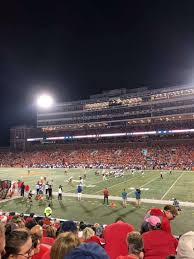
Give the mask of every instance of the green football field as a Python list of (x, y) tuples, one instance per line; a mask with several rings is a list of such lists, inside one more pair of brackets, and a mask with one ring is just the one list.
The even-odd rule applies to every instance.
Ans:
[[(164, 180), (160, 179), (160, 171), (146, 171), (144, 175), (135, 172), (134, 176), (129, 172), (125, 172), (125, 176), (120, 178), (110, 178), (106, 181), (102, 181), (102, 176), (95, 176), (95, 169), (69, 169), (67, 175), (64, 175), (64, 169), (31, 169), (30, 175), (28, 175), (27, 169), (15, 168), (0, 168), (0, 179), (8, 179), (15, 180), (22, 179), (24, 182), (29, 184), (32, 190), (34, 190), (36, 182), (42, 177), (46, 177), (49, 181), (53, 179), (53, 191), (57, 191), (59, 184), (63, 185), (63, 191), (67, 193), (76, 193), (76, 188), (79, 181), (79, 176), (87, 175), (84, 185), (83, 192), (84, 194), (101, 195), (104, 187), (108, 187), (111, 196), (121, 196), (121, 192), (125, 188), (129, 195), (127, 196), (134, 198), (134, 188), (141, 187), (142, 191), (142, 198), (161, 200), (169, 200), (170, 205), (172, 203), (171, 199), (175, 197), (181, 201), (185, 201), (194, 202), (194, 172), (173, 171), (171, 176), (167, 170), (163, 172)], [(151, 207), (155, 206), (159, 207), (163, 207), (163, 205), (156, 205), (144, 203), (142, 204), (141, 208), (137, 208), (131, 203), (127, 205), (127, 208), (123, 208), (120, 201), (116, 201), (116, 208), (111, 208), (102, 204), (102, 200), (85, 198), (80, 202), (77, 201), (75, 197), (63, 197), (63, 201), (59, 202), (55, 196), (52, 202), (53, 214), (52, 216), (60, 218), (78, 220), (83, 220), (92, 223), (98, 222), (102, 224), (107, 224), (113, 222), (118, 216), (122, 216), (126, 221), (132, 223), (138, 229), (142, 221), (146, 211)], [(37, 201), (33, 200), (33, 204), (30, 208), (27, 204), (25, 200), (19, 199), (15, 200), (11, 200), (5, 203), (0, 204), (0, 208), (6, 211), (14, 211), (27, 213), (34, 212), (38, 215), (43, 215), (44, 208), (47, 206), (48, 202), (45, 200), (41, 203)], [(194, 208), (187, 207), (183, 207), (181, 214), (176, 218), (172, 224), (173, 228), (175, 234), (181, 234), (189, 230), (194, 230)], [(67, 179), (72, 176), (74, 179), (72, 186), (68, 184)]]

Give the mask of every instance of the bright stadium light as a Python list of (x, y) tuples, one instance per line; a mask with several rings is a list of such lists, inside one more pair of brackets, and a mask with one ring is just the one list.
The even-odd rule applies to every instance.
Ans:
[(53, 98), (49, 95), (42, 95), (38, 97), (37, 100), (37, 106), (41, 108), (48, 108), (52, 106), (53, 104)]

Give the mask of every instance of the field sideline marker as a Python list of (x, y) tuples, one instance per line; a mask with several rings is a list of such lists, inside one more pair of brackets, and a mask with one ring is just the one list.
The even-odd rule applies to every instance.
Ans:
[(163, 199), (173, 187), (176, 183), (182, 176), (184, 173), (183, 171), (182, 173), (175, 181), (171, 186), (162, 197), (161, 200), (163, 200)]

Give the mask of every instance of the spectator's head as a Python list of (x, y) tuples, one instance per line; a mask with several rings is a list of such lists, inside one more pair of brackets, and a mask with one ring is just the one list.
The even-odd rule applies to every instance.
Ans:
[(39, 236), (35, 235), (37, 234), (33, 234), (31, 235), (32, 241), (32, 245), (34, 252), (34, 254), (38, 254), (40, 251), (40, 243)]
[(35, 214), (34, 213), (30, 213), (30, 217), (33, 218)]
[(3, 252), (4, 252), (5, 246), (5, 228), (3, 224), (0, 224), (0, 259)]
[(34, 219), (31, 220), (26, 222), (25, 227), (26, 225), (26, 229), (27, 227), (30, 231), (35, 225), (36, 227), (37, 223)]
[(6, 235), (6, 236), (5, 254), (3, 258), (10, 259), (18, 259), (31, 258), (33, 254), (32, 240), (30, 235), (28, 231), (21, 229), (23, 230), (15, 230)]
[(56, 236), (56, 229), (52, 226), (46, 226), (46, 235), (47, 237), (51, 237), (55, 238)]
[(69, 253), (73, 248), (77, 247), (80, 243), (79, 239), (77, 235), (71, 232), (64, 232), (66, 233), (61, 233), (57, 238), (51, 249), (50, 258), (53, 259), (63, 259), (65, 255)]
[(134, 255), (138, 258), (141, 258), (142, 259), (144, 255), (143, 252), (143, 241), (140, 233), (135, 231), (133, 231), (129, 233), (127, 237), (128, 251), (129, 255)]
[(32, 229), (31, 227), (30, 233), (32, 234), (36, 234), (39, 238), (40, 240), (42, 238), (43, 234), (43, 230), (41, 226), (39, 225), (35, 225)]
[(194, 259), (194, 232), (192, 231), (186, 233), (180, 237), (177, 249), (177, 254), (176, 259)]
[(155, 216), (151, 216), (145, 219), (145, 220), (148, 224), (148, 229), (151, 230), (157, 230), (161, 228), (161, 221), (159, 217)]
[[(90, 243), (81, 244), (81, 245), (76, 247), (69, 252), (65, 257), (62, 258), (66, 259), (78, 259), (76, 258), (83, 259), (107, 259), (109, 258), (105, 251), (101, 246), (94, 242), (90, 242)], [(53, 259), (55, 258), (50, 258)]]
[(77, 227), (76, 223), (73, 221), (66, 221), (62, 223), (60, 230), (61, 234), (63, 232), (72, 232), (77, 233), (78, 230)]
[(124, 222), (123, 218), (119, 216), (119, 218), (118, 216), (115, 220), (115, 222), (122, 221)]
[(5, 233), (6, 235), (10, 233), (12, 231), (16, 230), (18, 227), (16, 223), (10, 222), (9, 223), (5, 225)]
[(93, 229), (89, 227), (86, 227), (83, 231), (83, 239), (86, 240), (90, 239), (91, 237), (95, 235), (95, 233)]
[(171, 205), (166, 205), (164, 208), (164, 213), (165, 213), (167, 218), (169, 219), (167, 220), (173, 220), (178, 214), (177, 208), (175, 206)]

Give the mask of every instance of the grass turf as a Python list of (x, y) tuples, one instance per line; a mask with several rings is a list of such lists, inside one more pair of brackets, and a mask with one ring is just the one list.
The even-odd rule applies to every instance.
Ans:
[[(110, 191), (110, 195), (120, 196), (124, 187), (128, 192), (130, 197), (134, 197), (134, 190), (131, 188), (140, 187), (146, 189), (142, 191), (142, 198), (171, 200), (174, 196), (181, 201), (187, 201), (194, 202), (194, 194), (192, 191), (194, 180), (194, 173), (192, 172), (173, 171), (171, 176), (166, 170), (163, 174), (164, 180), (160, 179), (160, 175), (159, 171), (146, 171), (144, 176), (136, 172), (133, 177), (128, 171), (123, 178), (111, 178), (107, 181), (102, 182), (102, 176), (94, 176), (95, 169), (72, 169), (68, 170), (68, 174), (64, 176), (64, 169), (31, 169), (30, 175), (28, 177), (27, 169), (15, 168), (0, 168), (0, 178), (13, 180), (22, 179), (31, 186), (32, 189), (35, 189), (35, 185), (41, 176), (46, 176), (49, 180), (53, 179), (53, 186), (54, 191), (57, 191), (58, 185), (62, 183), (64, 192), (70, 192), (75, 193), (77, 184), (77, 182), (73, 182), (73, 186), (70, 186), (66, 181), (70, 176), (74, 176), (74, 180), (78, 181), (80, 176), (86, 173), (87, 177), (84, 183), (86, 185), (83, 192), (89, 194), (102, 194), (103, 187), (108, 187)], [(74, 197), (64, 197), (62, 202), (59, 202), (55, 197), (52, 202), (53, 212), (53, 216), (61, 218), (77, 220), (82, 220), (93, 223), (98, 222), (102, 224), (107, 224), (113, 222), (118, 216), (122, 216), (126, 221), (132, 223), (138, 230), (146, 211), (154, 205), (142, 204), (141, 208), (135, 208), (131, 203), (126, 208), (122, 208), (121, 202), (116, 202), (116, 208), (112, 208), (103, 205), (101, 200), (89, 199), (84, 199), (79, 203)], [(47, 202), (45, 201), (41, 204), (34, 200), (31, 208), (26, 205), (26, 201), (18, 200), (12, 200), (0, 205), (0, 208), (7, 211), (13, 211), (29, 213), (32, 212), (42, 215)], [(180, 234), (193, 229), (193, 220), (194, 208), (188, 208), (184, 207), (181, 213), (172, 224), (173, 228), (175, 234)], [(162, 205), (158, 206), (156, 203), (156, 207), (163, 207)]]

